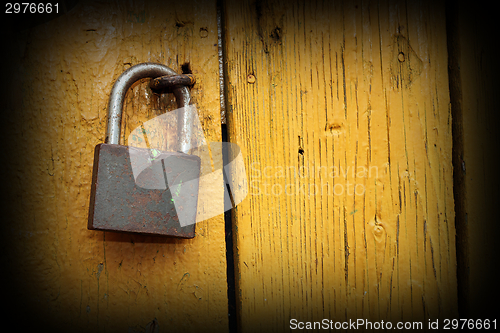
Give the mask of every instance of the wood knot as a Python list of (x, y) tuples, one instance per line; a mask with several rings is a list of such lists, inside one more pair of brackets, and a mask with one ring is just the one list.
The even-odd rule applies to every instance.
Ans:
[(332, 123), (327, 123), (325, 126), (325, 131), (330, 133), (331, 134), (340, 134), (340, 131), (341, 133), (343, 129), (343, 125), (342, 124)]
[(275, 27), (271, 32), (270, 37), (276, 42), (280, 42), (282, 37), (282, 32), (280, 27)]
[(248, 74), (247, 78), (247, 82), (251, 84), (255, 83), (256, 79), (254, 75), (252, 74)]

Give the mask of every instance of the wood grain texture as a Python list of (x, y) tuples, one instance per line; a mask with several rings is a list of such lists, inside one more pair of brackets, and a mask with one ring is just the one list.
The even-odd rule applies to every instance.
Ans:
[(228, 101), (227, 114), (230, 141), (239, 144), (244, 154), (250, 189), (249, 197), (234, 210), (237, 283), (239, 291), (239, 325), (242, 331), (288, 331), (290, 319), (316, 322), (326, 318), (336, 321), (361, 318), (373, 321), (426, 320), (430, 318), (451, 318), (457, 316), (456, 269), (452, 161), (451, 119), (448, 84), (444, 3), (320, 1), (229, 2), (225, 3)]
[[(111, 1), (107, 2), (80, 2), (72, 11), (49, 22), (11, 35), (10, 67), (6, 69), (9, 81), (2, 90), (5, 95), (2, 103), (13, 144), (7, 146), (5, 152), (10, 164), (2, 166), (12, 176), (9, 180), (11, 194), (5, 201), (11, 212), (10, 222), (4, 225), (8, 246), (10, 273), (14, 281), (12, 302), (22, 304), (22, 313), (33, 323), (58, 331), (156, 332), (153, 325), (159, 325), (161, 331), (227, 330), (227, 297), (224, 220), (222, 215), (198, 224), (195, 239), (183, 240), (87, 230), (87, 218), (94, 149), (95, 145), (104, 141), (108, 99), (113, 83), (124, 70), (133, 65), (148, 61), (162, 63), (180, 72), (182, 64), (189, 63), (197, 82), (191, 93), (200, 113), (200, 119), (208, 141), (221, 141), (218, 70), (216, 2)], [(122, 128), (124, 138), (143, 121), (175, 108), (172, 95), (160, 99), (151, 94), (146, 80), (134, 85), (127, 95)]]

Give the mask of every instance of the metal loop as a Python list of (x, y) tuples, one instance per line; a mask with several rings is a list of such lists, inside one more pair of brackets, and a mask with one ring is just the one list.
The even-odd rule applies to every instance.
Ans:
[[(144, 78), (154, 78), (167, 75), (172, 76), (178, 74), (170, 68), (164, 65), (155, 63), (142, 63), (131, 67), (121, 74), (114, 84), (109, 98), (108, 109), (108, 122), (105, 142), (111, 144), (119, 144), (120, 137), (122, 112), (126, 93), (133, 83)], [(184, 152), (186, 146), (185, 142), (189, 142), (190, 134), (190, 126), (191, 122), (186, 113), (181, 113), (178, 119), (179, 143), (179, 151)], [(187, 86), (177, 86), (173, 90), (177, 103), (178, 108), (182, 108), (190, 103), (190, 95)]]
[(182, 74), (180, 75), (176, 75), (170, 76), (170, 75), (158, 77), (150, 81), (150, 87), (154, 92), (159, 93), (166, 93), (173, 92), (177, 87), (182, 86), (193, 86), (196, 81), (194, 75), (190, 74)]

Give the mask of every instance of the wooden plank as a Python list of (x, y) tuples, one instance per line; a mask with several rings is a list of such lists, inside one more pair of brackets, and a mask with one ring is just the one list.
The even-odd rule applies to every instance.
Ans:
[[(166, 2), (122, 1), (80, 3), (71, 12), (29, 30), (15, 31), (11, 36), (9, 83), (4, 89), (10, 137), (14, 143), (5, 150), (11, 164), (5, 166), (10, 177), (12, 194), (7, 199), (12, 221), (6, 229), (13, 286), (13, 302), (19, 304), (26, 319), (57, 331), (90, 331), (157, 332), (152, 325), (154, 319), (161, 330), (198, 331), (210, 329), (218, 332), (228, 330), (224, 219), (222, 215), (198, 224), (193, 241), (125, 234), (106, 233), (86, 230), (94, 146), (104, 141), (108, 99), (113, 83), (124, 70), (135, 64), (148, 61), (163, 63), (180, 72), (182, 64), (187, 63), (198, 80), (191, 94), (198, 108), (207, 140), (221, 142), (217, 36), (216, 1), (201, 2), (187, 0)], [(172, 95), (160, 100), (150, 92), (146, 80), (135, 85), (127, 96), (122, 130), (124, 139), (140, 123), (175, 107)]]
[(230, 141), (239, 144), (244, 154), (250, 189), (249, 198), (237, 207), (234, 214), (239, 298), (239, 325), (242, 330), (284, 331), (290, 329), (290, 320), (307, 321), (362, 319), (391, 322), (455, 317), (457, 313), (454, 208), (451, 152), (452, 148), (444, 5), (440, 2), (420, 4), (397, 2), (312, 1), (232, 2), (225, 3), (226, 24), (228, 123)]
[(495, 301), (500, 295), (496, 288), (491, 288), (497, 281), (496, 275), (499, 259), (492, 253), (498, 253), (499, 248), (497, 238), (500, 229), (496, 220), (496, 210), (500, 203), (498, 193), (500, 182), (497, 170), (499, 149), (495, 127), (498, 122), (498, 110), (496, 97), (498, 89), (496, 82), (500, 69), (496, 61), (496, 47), (490, 42), (496, 31), (494, 12), (485, 3), (480, 6), (462, 1), (450, 4), (447, 15), (449, 36), (450, 72), (450, 94), (454, 119), (454, 137), (456, 174), (456, 183), (461, 185), (456, 187), (457, 241), (457, 252), (459, 303), (460, 317), (494, 319), (499, 312)]

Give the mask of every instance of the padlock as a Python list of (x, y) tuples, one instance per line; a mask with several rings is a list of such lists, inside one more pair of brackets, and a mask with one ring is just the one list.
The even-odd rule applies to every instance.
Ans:
[[(163, 235), (184, 238), (193, 238), (195, 234), (196, 208), (198, 196), (198, 183), (201, 162), (199, 156), (189, 155), (192, 115), (183, 111), (191, 101), (187, 86), (176, 86), (173, 91), (179, 110), (177, 128), (178, 143), (177, 152), (162, 152), (154, 151), (155, 163), (145, 170), (139, 177), (135, 176), (130, 156), (151, 156), (152, 149), (119, 145), (122, 110), (126, 93), (133, 83), (144, 78), (154, 78), (167, 75), (177, 75), (173, 70), (164, 65), (152, 63), (142, 63), (129, 68), (116, 81), (110, 95), (108, 109), (108, 123), (105, 143), (99, 144), (95, 147), (88, 224), (88, 229), (108, 231), (131, 232), (152, 235)], [(161, 172), (156, 174), (165, 184), (162, 189), (153, 189), (142, 186), (138, 179), (150, 173), (149, 178), (154, 179), (154, 170)], [(171, 190), (173, 182), (166, 179), (175, 180), (175, 191)], [(181, 215), (185, 226), (181, 226), (179, 219)], [(184, 190), (183, 182), (191, 187)]]

